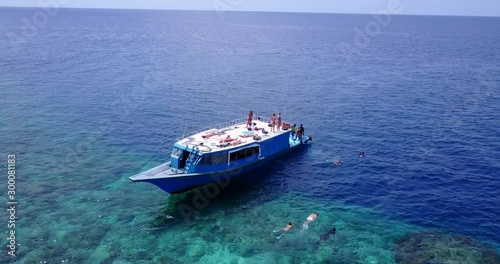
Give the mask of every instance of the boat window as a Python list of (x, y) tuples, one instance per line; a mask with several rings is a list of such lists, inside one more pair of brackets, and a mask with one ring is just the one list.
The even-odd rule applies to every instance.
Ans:
[(209, 162), (209, 156), (202, 156), (202, 157), (199, 163), (197, 164), (200, 165), (209, 165), (208, 160)]
[(227, 153), (219, 153), (221, 154), (203, 155), (202, 158), (198, 164), (199, 165), (208, 165), (223, 164), (227, 163)]
[(237, 153), (237, 157), (238, 161), (240, 159), (242, 159), (246, 157), (246, 149), (241, 149), (243, 150), (239, 150)]
[(259, 154), (259, 148), (258, 146), (256, 147), (252, 147), (244, 149), (242, 149), (236, 152), (231, 153), (230, 156), (230, 161), (234, 161), (250, 157)]
[(251, 148), (247, 148), (246, 151), (247, 149), (246, 153), (246, 157), (249, 157), (254, 155), (258, 155), (259, 153), (259, 147), (253, 147)]
[(221, 154), (217, 154), (211, 155), (211, 164), (222, 164), (227, 163), (227, 153), (219, 153)]
[(183, 151), (183, 150), (177, 147), (174, 147), (174, 148), (171, 155), (178, 157), (181, 156), (181, 155)]
[(253, 155), (253, 148), (247, 148), (246, 150), (245, 157), (249, 157)]

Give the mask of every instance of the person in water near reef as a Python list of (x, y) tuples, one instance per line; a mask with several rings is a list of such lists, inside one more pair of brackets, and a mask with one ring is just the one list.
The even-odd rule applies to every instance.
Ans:
[(336, 228), (335, 227), (331, 227), (333, 228), (331, 229), (326, 233), (319, 238), (322, 240), (327, 240), (329, 239), (331, 235), (335, 235), (336, 231)]
[(275, 230), (272, 232), (277, 232), (282, 231), (284, 232), (280, 235), (276, 237), (276, 239), (280, 239), (284, 237), (286, 234), (292, 227), (293, 226), (291, 222), (289, 222), (286, 227), (283, 228), (279, 230)]
[(319, 213), (315, 212), (317, 213), (310, 214), (307, 218), (305, 222), (303, 224), (303, 228), (306, 229), (308, 228), (308, 224), (316, 219), (319, 215)]

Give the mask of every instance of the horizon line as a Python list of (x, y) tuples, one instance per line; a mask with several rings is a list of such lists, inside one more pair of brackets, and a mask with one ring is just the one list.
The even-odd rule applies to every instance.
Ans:
[[(296, 14), (324, 14), (347, 15), (373, 15), (373, 13), (367, 13), (331, 12), (290, 11), (281, 11), (273, 10), (275, 11), (265, 10), (225, 10), (203, 9), (174, 9), (160, 8), (156, 9), (144, 8), (137, 8), (115, 7), (57, 7), (63, 9), (78, 9), (101, 10), (127, 10), (150, 11), (169, 11), (204, 12), (241, 12), (264, 13), (280, 13), (287, 14), (285, 13)], [(412, 14), (390, 14), (393, 16), (420, 16), (443, 17), (471, 17), (494, 18), (500, 18), (500, 16), (482, 15), (475, 15), (453, 14), (418, 14), (414, 13)], [(0, 4), (0, 8), (12, 8), (37, 9), (43, 7), (37, 6), (4, 6)]]

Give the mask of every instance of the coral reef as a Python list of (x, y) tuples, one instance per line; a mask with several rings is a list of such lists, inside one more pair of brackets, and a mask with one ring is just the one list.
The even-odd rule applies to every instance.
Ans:
[(500, 263), (500, 254), (490, 247), (465, 236), (448, 234), (428, 231), (423, 231), (408, 234), (400, 239), (396, 240), (394, 248), (396, 263), (405, 264), (443, 263), (467, 263), (490, 264), (496, 264)]

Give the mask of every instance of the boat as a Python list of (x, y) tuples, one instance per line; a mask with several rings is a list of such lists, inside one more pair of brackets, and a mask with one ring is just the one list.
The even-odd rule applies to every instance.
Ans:
[(173, 194), (186, 192), (198, 187), (213, 183), (228, 182), (230, 178), (245, 175), (283, 155), (303, 148), (313, 138), (305, 135), (300, 138), (292, 131), (289, 123), (284, 123), (279, 131), (271, 132), (270, 120), (260, 117), (249, 123), (246, 118), (230, 121), (220, 125), (193, 133), (176, 141), (170, 156), (170, 161), (130, 177), (128, 178), (134, 182), (145, 182), (152, 183), (168, 193)]

